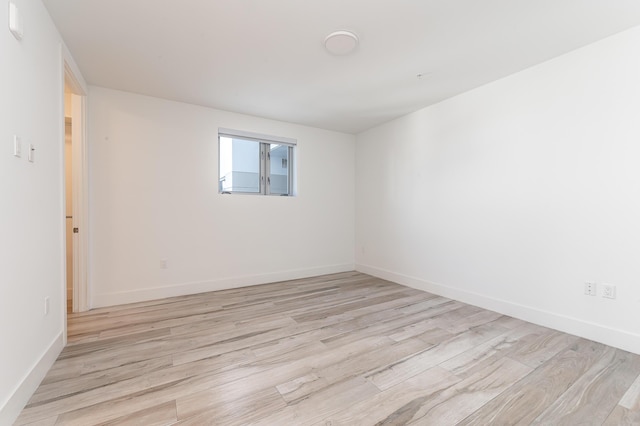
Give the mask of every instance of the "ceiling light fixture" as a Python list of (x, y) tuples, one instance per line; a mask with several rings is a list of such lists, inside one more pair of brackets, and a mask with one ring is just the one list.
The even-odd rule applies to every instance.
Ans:
[(357, 35), (350, 31), (343, 31), (336, 31), (328, 35), (324, 41), (326, 50), (332, 55), (341, 56), (347, 55), (353, 52), (357, 47), (359, 43), (359, 39)]

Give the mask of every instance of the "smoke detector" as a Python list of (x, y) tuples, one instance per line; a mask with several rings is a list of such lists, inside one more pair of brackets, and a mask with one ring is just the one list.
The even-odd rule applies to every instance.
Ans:
[(326, 50), (332, 55), (341, 56), (347, 55), (355, 51), (359, 43), (359, 39), (357, 35), (350, 31), (340, 30), (342, 31), (336, 31), (330, 34), (326, 37), (324, 42)]

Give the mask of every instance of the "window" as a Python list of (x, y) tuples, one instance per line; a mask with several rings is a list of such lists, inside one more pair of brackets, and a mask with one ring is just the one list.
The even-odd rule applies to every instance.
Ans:
[(219, 128), (219, 192), (223, 194), (231, 194), (236, 193), (287, 196), (293, 196), (293, 156), (296, 143), (293, 139), (261, 135), (247, 132)]

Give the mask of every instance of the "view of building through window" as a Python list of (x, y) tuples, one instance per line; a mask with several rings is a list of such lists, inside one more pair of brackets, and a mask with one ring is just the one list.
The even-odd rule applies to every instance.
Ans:
[(238, 137), (231, 135), (219, 134), (219, 193), (248, 193), (270, 195), (292, 195), (292, 161), (293, 145)]

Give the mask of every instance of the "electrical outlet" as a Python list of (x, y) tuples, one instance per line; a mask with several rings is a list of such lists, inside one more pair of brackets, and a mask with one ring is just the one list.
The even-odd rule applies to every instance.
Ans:
[(592, 296), (596, 296), (597, 292), (597, 288), (596, 283), (590, 282), (585, 282), (584, 290), (584, 294), (587, 295)]
[(45, 316), (48, 315), (50, 306), (49, 299), (49, 297), (45, 297), (44, 302), (44, 314)]
[(607, 284), (603, 284), (602, 287), (602, 297), (606, 298), (615, 299), (616, 297), (616, 287), (615, 285)]
[(167, 269), (168, 267), (167, 259), (161, 259), (160, 262), (160, 268), (163, 269)]

